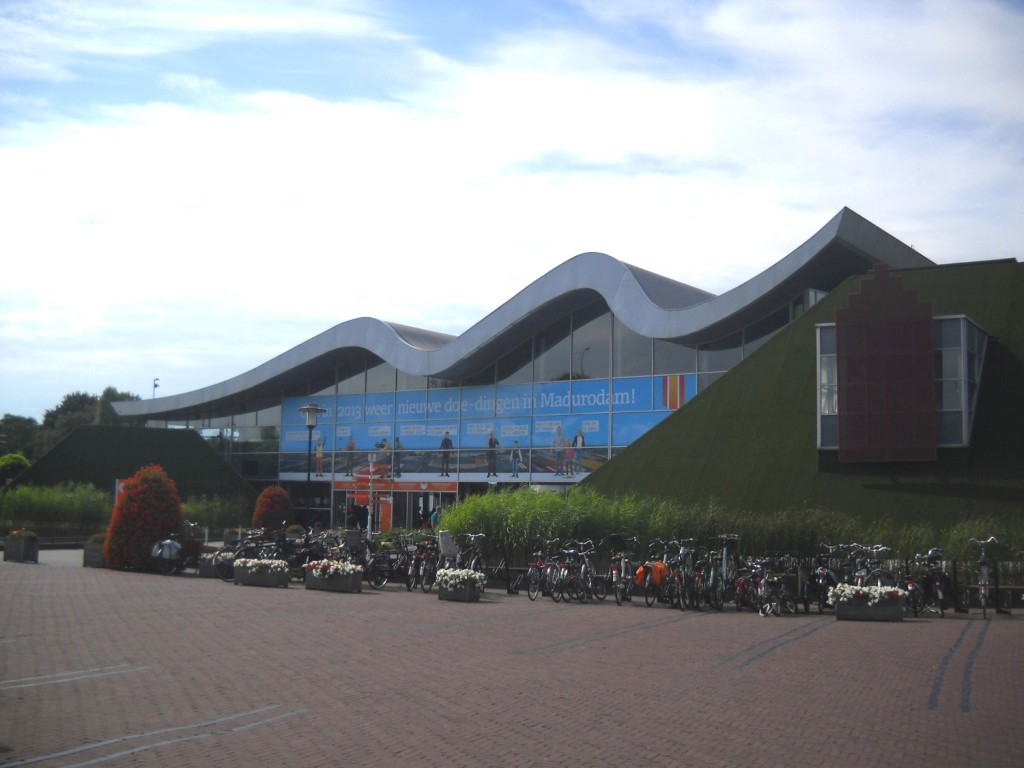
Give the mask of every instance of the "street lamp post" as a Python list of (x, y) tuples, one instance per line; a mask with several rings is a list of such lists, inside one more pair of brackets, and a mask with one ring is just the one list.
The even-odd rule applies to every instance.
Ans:
[(313, 432), (317, 424), (319, 414), (324, 413), (328, 410), (313, 403), (310, 403), (297, 409), (299, 412), (304, 414), (308, 431), (307, 466), (307, 474), (305, 492), (305, 504), (307, 519), (308, 522), (310, 502), (311, 470), (312, 466), (312, 440)]

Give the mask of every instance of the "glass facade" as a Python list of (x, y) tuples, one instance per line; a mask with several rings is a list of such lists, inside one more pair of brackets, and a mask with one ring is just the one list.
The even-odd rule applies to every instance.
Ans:
[[(555, 320), (474, 374), (455, 380), (408, 374), (368, 353), (349, 358), (282, 393), (280, 406), (229, 417), (158, 425), (194, 428), (244, 477), (258, 486), (279, 483), (296, 489), (296, 498), (315, 500), (306, 515), (336, 524), (355, 507), (370, 504), (373, 527), (385, 526), (381, 510), (388, 509), (395, 525), (413, 525), (456, 494), (487, 483), (572, 484), (594, 470), (697, 395), (783, 326), (793, 314), (791, 302), (747, 329), (702, 345), (646, 337), (633, 331), (612, 314), (603, 300), (597, 299)], [(325, 409), (311, 434), (298, 408), (311, 402)]]

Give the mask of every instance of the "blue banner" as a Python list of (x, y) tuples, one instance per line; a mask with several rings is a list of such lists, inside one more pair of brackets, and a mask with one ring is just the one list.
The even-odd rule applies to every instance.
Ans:
[(653, 406), (652, 395), (653, 377), (637, 377), (633, 378), (618, 378), (613, 380), (613, 391), (612, 398), (614, 411), (651, 411)]

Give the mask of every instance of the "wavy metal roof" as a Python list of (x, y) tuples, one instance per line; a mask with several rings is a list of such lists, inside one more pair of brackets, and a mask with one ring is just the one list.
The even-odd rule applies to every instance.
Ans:
[(281, 393), (366, 350), (407, 373), (455, 380), (471, 376), (565, 313), (600, 297), (620, 321), (643, 336), (695, 343), (717, 339), (761, 318), (809, 288), (829, 291), (849, 275), (866, 273), (874, 264), (883, 263), (897, 269), (933, 266), (933, 262), (845, 207), (811, 238), (768, 269), (724, 294), (716, 295), (595, 252), (581, 254), (552, 269), (458, 337), (364, 317), (344, 322), (243, 374), (199, 390), (160, 398), (114, 403), (119, 415), (167, 419), (225, 416), (279, 405)]

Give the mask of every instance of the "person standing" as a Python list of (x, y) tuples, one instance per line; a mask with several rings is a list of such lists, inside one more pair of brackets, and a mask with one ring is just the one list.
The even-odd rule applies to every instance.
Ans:
[(441, 457), (441, 472), (440, 476), (448, 477), (450, 469), (450, 456), (453, 446), (453, 444), (448, 431), (446, 431), (440, 445)]
[(316, 477), (322, 477), (324, 468), (324, 439), (321, 435), (317, 440), (315, 450), (316, 473)]
[(575, 472), (582, 473), (582, 466), (583, 450), (585, 446), (585, 439), (582, 428), (578, 428), (577, 433), (573, 439), (573, 456)]
[(564, 450), (561, 426), (557, 426), (554, 439), (553, 438), (552, 446), (555, 462), (555, 475), (564, 475)]
[(355, 465), (355, 460), (356, 444), (351, 434), (344, 449), (346, 453), (346, 470), (345, 474), (352, 477)]
[(487, 452), (488, 477), (492, 476), (497, 477), (497, 473), (496, 469), (497, 463), (497, 451), (501, 444), (496, 437), (493, 430), (490, 432), (487, 444), (488, 451)]
[(518, 478), (520, 465), (522, 464), (522, 455), (518, 440), (514, 440), (510, 455), (510, 460), (513, 478)]

